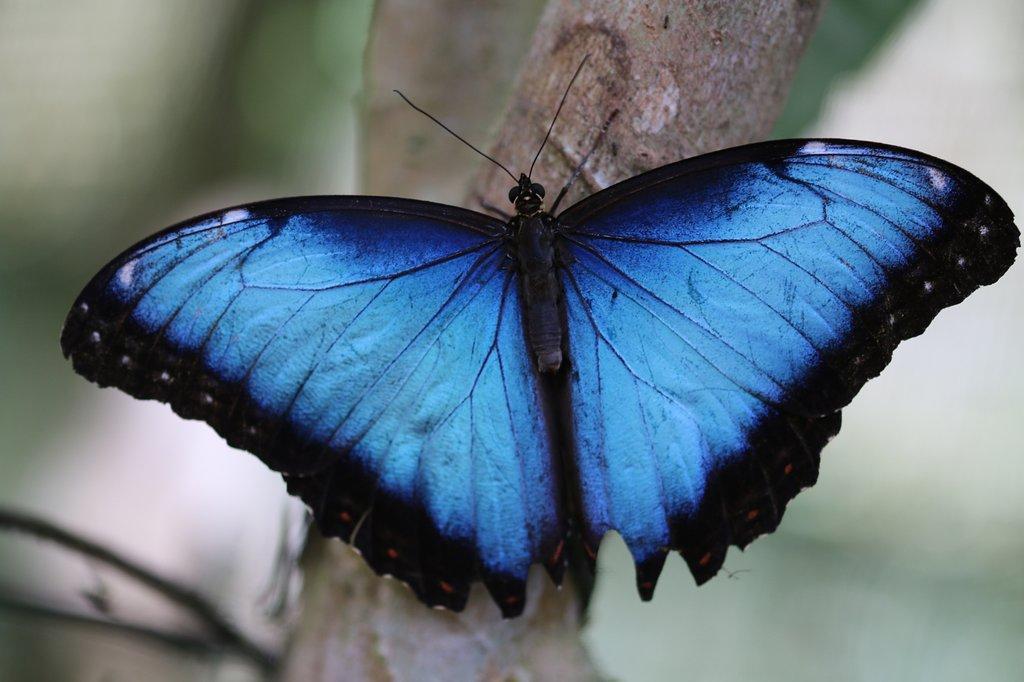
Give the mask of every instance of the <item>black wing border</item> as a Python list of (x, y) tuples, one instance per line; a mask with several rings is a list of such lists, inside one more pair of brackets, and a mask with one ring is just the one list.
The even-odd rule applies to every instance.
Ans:
[[(586, 222), (586, 218), (635, 193), (689, 174), (728, 166), (755, 163), (773, 164), (802, 156), (825, 156), (839, 154), (851, 155), (855, 152), (881, 157), (912, 158), (949, 173), (977, 189), (980, 195), (989, 197), (1012, 217), (1007, 205), (995, 191), (971, 172), (950, 162), (926, 153), (886, 143), (839, 138), (794, 138), (757, 142), (698, 155), (649, 170), (616, 183), (582, 199), (558, 214), (559, 222), (575, 231)], [(825, 149), (812, 149), (816, 145), (822, 145)]]

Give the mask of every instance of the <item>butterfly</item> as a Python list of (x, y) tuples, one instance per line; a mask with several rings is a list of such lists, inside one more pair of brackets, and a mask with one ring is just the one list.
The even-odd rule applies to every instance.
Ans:
[(523, 611), (527, 570), (538, 562), (560, 583), (566, 567), (567, 541), (579, 542), (592, 567), (604, 533), (618, 531), (635, 559), (638, 592), (649, 600), (669, 551), (679, 551), (699, 584), (716, 575), (731, 544), (741, 547), (776, 528), (790, 499), (817, 480), (821, 449), (840, 429), (840, 410), (888, 363), (898, 342), (921, 333), (939, 311), (998, 279), (1014, 261), (1020, 238), (1009, 207), (992, 189), (962, 168), (918, 152), (869, 142), (819, 139), (765, 142), (721, 151), (663, 166), (600, 191), (561, 212), (544, 210), (544, 188), (522, 173), (508, 195), (516, 213), (508, 221), (470, 210), (410, 199), (357, 196), (300, 197), (249, 204), (186, 220), (134, 245), (105, 266), (85, 287), (66, 318), (60, 345), (76, 371), (97, 384), (167, 403), (182, 417), (206, 421), (233, 446), (257, 454), (309, 507), (321, 532), (353, 544), (375, 571), (402, 579), (424, 603), (460, 611), (473, 581), (482, 580), (506, 618)]

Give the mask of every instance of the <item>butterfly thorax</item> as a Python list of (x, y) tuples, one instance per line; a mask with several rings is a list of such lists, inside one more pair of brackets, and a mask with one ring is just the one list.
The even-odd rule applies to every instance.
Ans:
[(562, 363), (563, 319), (560, 311), (562, 292), (556, 269), (555, 218), (542, 209), (543, 188), (538, 185), (521, 181), (510, 195), (515, 204), (517, 213), (509, 222), (512, 253), (517, 268), (526, 321), (527, 340), (540, 372), (553, 373), (558, 371)]

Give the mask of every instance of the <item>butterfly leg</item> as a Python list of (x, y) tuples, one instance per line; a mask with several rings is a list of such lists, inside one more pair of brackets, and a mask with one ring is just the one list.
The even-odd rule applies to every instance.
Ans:
[(619, 114), (619, 110), (615, 109), (610, 115), (601, 128), (590, 150), (584, 155), (571, 174), (568, 180), (556, 197), (550, 209), (552, 215), (556, 214), (558, 206), (582, 171), (591, 156), (601, 144), (611, 124)]
[(518, 268), (518, 261), (516, 257), (511, 253), (506, 253), (505, 259), (499, 267), (500, 270), (507, 271), (516, 271)]
[(572, 265), (576, 260), (567, 246), (560, 240), (556, 240), (555, 245), (555, 261), (558, 267), (562, 268), (566, 268)]
[(478, 205), (485, 210), (493, 214), (497, 217), (507, 222), (510, 221), (513, 215), (490, 203), (479, 194), (476, 198)]
[(505, 257), (498, 269), (515, 271), (518, 270), (519, 262), (516, 255), (515, 244), (515, 238), (510, 232), (501, 238), (506, 245), (505, 253)]

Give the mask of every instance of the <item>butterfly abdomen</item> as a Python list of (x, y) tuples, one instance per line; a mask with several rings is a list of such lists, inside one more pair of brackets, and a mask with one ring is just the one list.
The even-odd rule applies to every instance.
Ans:
[(530, 216), (520, 215), (515, 217), (511, 226), (515, 238), (516, 256), (525, 311), (527, 339), (539, 371), (545, 373), (554, 373), (562, 366), (562, 341), (564, 337), (563, 323), (559, 308), (561, 296), (561, 286), (555, 270), (555, 254), (553, 233), (551, 227), (552, 217), (545, 213), (538, 213)]

